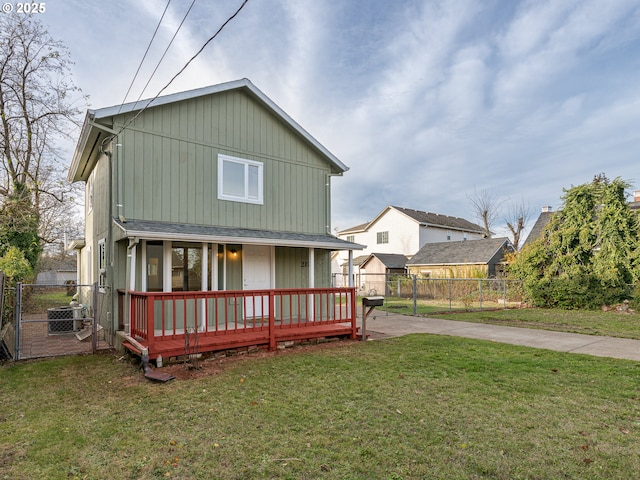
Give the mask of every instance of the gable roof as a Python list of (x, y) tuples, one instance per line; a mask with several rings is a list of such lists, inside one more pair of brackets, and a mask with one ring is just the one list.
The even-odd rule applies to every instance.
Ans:
[(405, 255), (399, 254), (375, 253), (371, 253), (367, 258), (362, 264), (363, 267), (372, 259), (375, 257), (388, 269), (399, 269), (405, 267), (408, 259)]
[(455, 217), (428, 212), (396, 206), (392, 206), (388, 208), (393, 208), (406, 215), (414, 220), (424, 226), (431, 226), (448, 228), (457, 230), (472, 231), (470, 232), (484, 233), (484, 228), (465, 219), (459, 217)]
[(545, 228), (550, 221), (552, 216), (555, 212), (548, 210), (546, 210), (541, 212), (539, 216), (528, 235), (523, 245), (523, 246), (528, 244), (534, 241), (541, 236)]
[(503, 237), (472, 240), (431, 243), (425, 244), (407, 263), (407, 265), (449, 265), (472, 264), (488, 264), (495, 255), (502, 249), (514, 251), (513, 246), (508, 238)]
[(374, 219), (369, 222), (340, 231), (340, 235), (365, 231), (375, 223), (391, 209), (393, 209), (405, 215), (417, 223), (422, 226), (430, 226), (438, 228), (444, 228), (482, 234), (485, 232), (484, 228), (465, 219), (459, 217), (455, 217), (396, 206), (386, 206)]
[(312, 136), (250, 81), (244, 77), (243, 79), (158, 97), (94, 110), (88, 109), (68, 174), (69, 182), (86, 181), (93, 167), (94, 157), (100, 149), (100, 143), (109, 136), (119, 134), (107, 125), (101, 124), (112, 117), (172, 103), (233, 90), (241, 90), (274, 114), (314, 148), (340, 173), (346, 172), (349, 168)]
[(349, 234), (352, 233), (356, 233), (365, 231), (368, 226), (370, 222), (367, 222), (338, 232), (341, 235)]

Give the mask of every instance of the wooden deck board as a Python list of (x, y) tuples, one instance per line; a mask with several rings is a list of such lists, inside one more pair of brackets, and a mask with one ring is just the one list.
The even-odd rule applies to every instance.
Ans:
[[(196, 353), (206, 353), (250, 346), (269, 345), (269, 331), (259, 330), (252, 332), (231, 333), (227, 332), (223, 335), (212, 336), (204, 333), (198, 336), (196, 346), (194, 337), (190, 338), (189, 352), (185, 347), (185, 338), (173, 339), (157, 339), (149, 349), (149, 358), (154, 360), (160, 355), (166, 358)], [(306, 340), (323, 337), (350, 336), (352, 332), (351, 326), (343, 324), (326, 324), (297, 327), (276, 328), (275, 334), (276, 342)], [(133, 352), (139, 354), (136, 348), (124, 341), (123, 346)], [(143, 345), (148, 347), (149, 343), (145, 340), (138, 340)]]

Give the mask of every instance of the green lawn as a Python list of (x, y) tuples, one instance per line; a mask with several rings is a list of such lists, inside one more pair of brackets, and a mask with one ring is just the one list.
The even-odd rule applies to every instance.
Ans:
[(640, 339), (640, 315), (636, 313), (622, 313), (611, 311), (606, 312), (596, 311), (526, 308), (522, 309), (514, 309), (486, 311), (442, 313), (427, 313), (426, 316), (453, 320), (543, 329), (557, 331), (617, 337), (635, 339)]
[(368, 342), (342, 342), (319, 347), (294, 348), (280, 353), (200, 362), (211, 375), (159, 384), (146, 381), (138, 368), (118, 356), (73, 357), (0, 366), (0, 479), (151, 479), (155, 478), (214, 479), (541, 479), (569, 478), (594, 479), (632, 478), (640, 469), (640, 394), (638, 384), (640, 366), (637, 362), (582, 356), (445, 336), (413, 335)]

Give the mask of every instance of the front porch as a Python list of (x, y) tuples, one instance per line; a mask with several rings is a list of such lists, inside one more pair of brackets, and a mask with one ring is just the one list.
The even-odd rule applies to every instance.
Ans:
[(145, 292), (129, 291), (124, 294), (130, 320), (125, 330), (133, 341), (124, 340), (123, 346), (137, 354), (141, 353), (137, 344), (148, 349), (149, 359), (197, 354), (250, 346), (265, 346), (272, 350), (277, 348), (278, 342), (306, 340), (323, 337), (347, 337), (355, 339), (357, 335), (356, 318), (356, 297), (355, 288), (309, 288), (303, 289), (237, 290), (166, 292)]

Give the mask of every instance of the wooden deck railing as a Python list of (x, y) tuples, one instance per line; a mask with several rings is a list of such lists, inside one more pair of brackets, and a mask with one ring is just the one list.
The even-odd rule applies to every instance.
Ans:
[(267, 342), (272, 350), (276, 347), (277, 332), (286, 329), (312, 331), (334, 323), (350, 324), (352, 338), (356, 338), (356, 296), (354, 288), (314, 288), (310, 289), (295, 289), (223, 291), (163, 292), (130, 292), (130, 335), (134, 338), (145, 341), (149, 348), (164, 341), (184, 339), (185, 335), (195, 332), (202, 339), (227, 335), (237, 335), (251, 333)]

